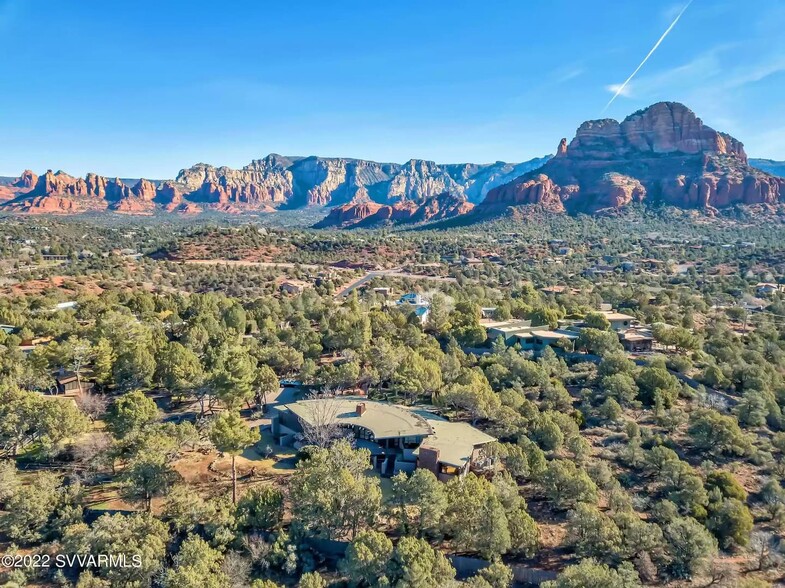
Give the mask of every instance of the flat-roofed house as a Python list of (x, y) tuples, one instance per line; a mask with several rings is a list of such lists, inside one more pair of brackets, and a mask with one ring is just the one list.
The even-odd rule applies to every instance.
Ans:
[(290, 294), (299, 294), (303, 292), (307, 288), (311, 287), (311, 283), (299, 280), (291, 279), (283, 281), (280, 285), (280, 290), (285, 293)]
[(620, 342), (626, 351), (636, 353), (646, 353), (651, 352), (653, 348), (654, 338), (650, 330), (644, 329), (632, 329), (618, 332)]
[(371, 464), (382, 474), (391, 475), (400, 471), (410, 472), (419, 467), (431, 470), (443, 481), (463, 475), (474, 467), (480, 469), (487, 465), (480, 448), (496, 439), (465, 423), (448, 421), (427, 411), (356, 397), (337, 397), (303, 400), (274, 407), (271, 416), (272, 435), (280, 444), (298, 447), (306, 444), (304, 432), (310, 427), (334, 425), (347, 430), (357, 447), (368, 449), (371, 454)]
[(501, 336), (507, 345), (514, 345), (518, 340), (518, 335), (526, 334), (534, 328), (529, 320), (510, 320), (506, 321), (497, 321), (483, 324), (486, 330), (487, 337), (490, 341), (494, 341)]
[(483, 454), (483, 448), (496, 439), (479, 430), (467, 423), (448, 421), (436, 415), (421, 410), (422, 417), (426, 419), (433, 429), (433, 434), (427, 437), (415, 452), (417, 456), (417, 467), (431, 470), (440, 481), (446, 482), (455, 477), (461, 477), (473, 470), (481, 471), (492, 466), (492, 460)]
[(635, 317), (615, 311), (602, 311), (599, 313), (605, 316), (605, 318), (610, 322), (612, 330), (619, 331), (626, 330), (630, 328), (635, 320)]
[(541, 351), (548, 347), (558, 348), (566, 343), (568, 347), (574, 344), (573, 342), (578, 339), (579, 334), (572, 331), (559, 329), (551, 330), (546, 327), (542, 327), (531, 332), (533, 350)]

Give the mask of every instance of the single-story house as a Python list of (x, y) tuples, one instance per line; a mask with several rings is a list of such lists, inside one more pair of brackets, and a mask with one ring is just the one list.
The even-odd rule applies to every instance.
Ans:
[(758, 283), (756, 286), (756, 292), (758, 296), (771, 294), (782, 291), (785, 289), (782, 285), (774, 283)]
[(531, 343), (532, 349), (536, 351), (541, 351), (548, 347), (558, 347), (567, 343), (572, 345), (574, 341), (578, 339), (579, 334), (573, 331), (558, 329), (552, 330), (546, 328), (535, 330), (530, 333), (532, 338)]
[(509, 320), (507, 321), (497, 321), (484, 324), (486, 331), (487, 337), (491, 342), (495, 341), (501, 336), (507, 345), (511, 346), (518, 342), (517, 335), (529, 333), (533, 328), (530, 320)]
[(561, 329), (552, 330), (546, 325), (533, 325), (527, 320), (513, 320), (500, 322), (486, 323), (485, 326), (488, 339), (493, 342), (501, 336), (507, 345), (512, 346), (518, 343), (523, 351), (541, 352), (547, 347), (557, 347), (564, 344), (559, 341), (569, 342), (578, 338), (579, 333), (571, 330)]
[[(55, 376), (56, 389), (58, 394), (79, 393), (79, 380), (75, 374), (70, 372), (64, 372)], [(81, 377), (81, 392), (91, 392), (95, 384), (85, 379), (87, 378), (83, 374)]]
[(626, 351), (636, 353), (644, 353), (651, 352), (653, 347), (654, 339), (653, 335), (650, 330), (634, 328), (618, 332), (620, 342)]
[(383, 402), (372, 401), (359, 397), (332, 397), (299, 401), (274, 407), (271, 413), (272, 434), (279, 444), (300, 447), (307, 443), (304, 433), (310, 427), (337, 426), (351, 434), (357, 447), (370, 450), (372, 466), (384, 475), (392, 475), (400, 471), (410, 472), (417, 468), (429, 469), (443, 482), (472, 470), (481, 470), (489, 465), (480, 449), (496, 439), (465, 423), (449, 421), (422, 409), (415, 409)]
[(614, 311), (599, 311), (610, 322), (612, 330), (618, 331), (625, 330), (631, 327), (636, 318), (632, 316)]
[(284, 280), (280, 285), (280, 290), (285, 293), (292, 294), (298, 294), (302, 293), (305, 289), (311, 287), (310, 283), (299, 280)]

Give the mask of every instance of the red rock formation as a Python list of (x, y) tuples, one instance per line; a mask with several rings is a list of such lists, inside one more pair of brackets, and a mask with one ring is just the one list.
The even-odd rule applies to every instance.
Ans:
[(169, 212), (174, 212), (185, 215), (194, 215), (199, 214), (203, 212), (202, 208), (195, 204), (187, 202), (183, 202), (183, 203), (177, 206), (168, 205), (164, 208)]
[(333, 208), (327, 216), (319, 222), (314, 225), (315, 228), (340, 227), (356, 223), (376, 213), (385, 206), (371, 201), (367, 199), (356, 199), (346, 204)]
[(12, 185), (13, 187), (18, 188), (22, 190), (28, 191), (32, 189), (36, 184), (38, 180), (38, 176), (30, 170), (25, 170), (21, 175)]
[(608, 208), (621, 208), (632, 202), (654, 199), (677, 206), (711, 210), (737, 204), (775, 204), (785, 192), (785, 180), (750, 167), (742, 143), (705, 125), (692, 111), (678, 103), (660, 103), (633, 114), (620, 123), (611, 119), (583, 122), (568, 147), (563, 140), (555, 157), (538, 170), (524, 175), (510, 183), (490, 191), (478, 209), (482, 214), (496, 214), (511, 206), (539, 204), (552, 211), (594, 212)]
[(411, 222), (426, 222), (445, 219), (467, 214), (474, 208), (473, 204), (464, 199), (454, 197), (448, 193), (444, 193), (425, 200), (421, 205), (417, 206), (411, 218)]
[(117, 212), (128, 214), (150, 214), (155, 209), (155, 205), (150, 201), (138, 196), (131, 195), (123, 198), (112, 204), (111, 209)]
[(174, 209), (183, 202), (183, 193), (178, 184), (171, 181), (166, 181), (156, 190), (156, 200), (158, 201), (166, 207), (170, 206)]
[(83, 211), (74, 200), (67, 198), (56, 196), (39, 196), (21, 200), (16, 200), (9, 202), (4, 205), (4, 210), (19, 212), (24, 212), (30, 214), (55, 213), (75, 213)]
[(29, 194), (35, 196), (66, 196), (80, 198), (89, 198), (101, 200), (115, 201), (131, 196), (131, 190), (118, 178), (111, 180), (90, 172), (85, 178), (75, 178), (61, 171), (54, 173), (49, 169), (44, 175), (38, 177), (34, 187)]
[(539, 174), (524, 181), (506, 184), (490, 191), (481, 205), (494, 208), (524, 205), (540, 205), (546, 210), (553, 212), (564, 212), (564, 207), (561, 198), (561, 187), (555, 184), (547, 175)]
[(207, 204), (206, 207), (208, 209), (217, 212), (221, 212), (227, 214), (242, 214), (243, 210), (232, 204), (226, 203), (214, 203), (212, 204)]
[(156, 186), (151, 181), (144, 179), (140, 179), (138, 183), (133, 187), (132, 191), (135, 196), (147, 202), (151, 202), (156, 198), (157, 194)]
[(382, 205), (371, 201), (366, 197), (355, 198), (352, 202), (333, 208), (327, 216), (313, 227), (317, 228), (338, 227), (346, 228), (365, 227), (371, 227), (387, 223), (399, 224), (404, 223), (416, 223), (440, 220), (468, 213), (475, 207), (464, 199), (445, 193), (427, 199), (421, 204), (406, 200), (389, 205)]

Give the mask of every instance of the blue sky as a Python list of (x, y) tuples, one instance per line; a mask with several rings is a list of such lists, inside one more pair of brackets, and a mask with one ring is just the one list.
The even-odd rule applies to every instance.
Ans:
[[(414, 157), (446, 162), (518, 161), (553, 152), (561, 136), (571, 138), (581, 121), (600, 117), (615, 87), (630, 75), (687, 1), (633, 0), (428, 1), (240, 2), (0, 0), (0, 175), (15, 175), (28, 167), (38, 172), (52, 167), (78, 174), (93, 171), (110, 176), (165, 178), (198, 161), (237, 167), (268, 153), (357, 157), (400, 162)], [(752, 156), (785, 159), (785, 2), (776, 0), (694, 0), (682, 19), (605, 115), (617, 119), (658, 100), (677, 100), (686, 103), (710, 125), (741, 138)]]

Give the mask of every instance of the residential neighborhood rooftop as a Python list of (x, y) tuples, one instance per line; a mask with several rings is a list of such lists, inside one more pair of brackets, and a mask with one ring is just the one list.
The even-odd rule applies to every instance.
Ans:
[(478, 446), (493, 442), (495, 438), (477, 429), (468, 423), (462, 422), (452, 422), (427, 411), (419, 410), (412, 412), (424, 418), (433, 429), (433, 434), (424, 441), (421, 447), (429, 447), (439, 451), (439, 460), (443, 463), (457, 467), (463, 467), (471, 460), (474, 449)]
[[(320, 410), (318, 406), (328, 402), (334, 404), (328, 408), (331, 412), (335, 410), (335, 421), (342, 425), (359, 426), (371, 432), (376, 440), (390, 438), (406, 436), (419, 436), (430, 435), (434, 432), (428, 422), (417, 414), (405, 408), (392, 404), (367, 400), (361, 397), (334, 398), (303, 400), (281, 406), (280, 409), (288, 409), (300, 419), (311, 425), (316, 424), (319, 419)], [(364, 410), (358, 410), (359, 406), (364, 406)]]

